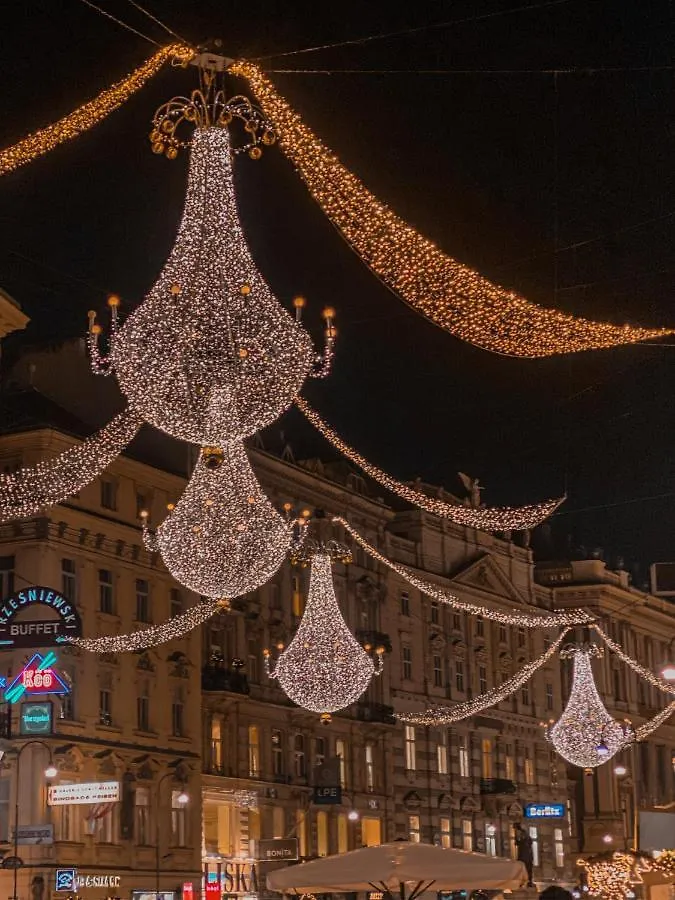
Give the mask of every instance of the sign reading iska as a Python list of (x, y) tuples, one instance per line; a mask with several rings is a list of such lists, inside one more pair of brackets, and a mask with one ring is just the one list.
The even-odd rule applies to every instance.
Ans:
[[(57, 591), (43, 586), (32, 586), (13, 594), (0, 603), (0, 647), (37, 648), (55, 646), (63, 642), (64, 637), (80, 637), (82, 633), (82, 624), (79, 614), (73, 604)], [(40, 619), (33, 618), (27, 619), (22, 617), (22, 612), (39, 606), (45, 607), (56, 614), (50, 618)]]

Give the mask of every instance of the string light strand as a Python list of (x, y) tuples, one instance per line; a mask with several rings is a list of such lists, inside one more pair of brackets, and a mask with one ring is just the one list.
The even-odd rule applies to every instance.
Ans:
[(655, 675), (653, 672), (643, 666), (627, 654), (620, 645), (615, 642), (597, 623), (592, 626), (599, 635), (610, 651), (614, 653), (617, 657), (637, 674), (651, 685), (656, 688), (668, 694), (675, 695), (675, 685), (669, 683)]

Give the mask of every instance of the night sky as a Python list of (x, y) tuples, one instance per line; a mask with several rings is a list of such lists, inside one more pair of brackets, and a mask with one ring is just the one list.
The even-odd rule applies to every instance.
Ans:
[[(451, 255), (530, 299), (587, 317), (655, 326), (675, 324), (673, 245), (675, 135), (672, 48), (675, 44), (675, 7), (667, 0), (522, 0), (419, 0), (404, 7), (390, 2), (214, 2), (210, 0), (147, 0), (147, 7), (192, 42), (221, 37), (225, 56), (263, 57), (266, 69), (322, 70), (270, 76), (312, 127), (374, 193)], [(338, 308), (339, 338), (334, 376), (305, 390), (313, 405), (360, 451), (399, 478), (421, 477), (459, 492), (458, 470), (481, 478), (488, 504), (520, 504), (567, 491), (570, 498), (553, 523), (558, 546), (604, 548), (609, 562), (675, 560), (673, 427), (674, 347), (649, 345), (536, 361), (501, 358), (460, 342), (411, 311), (379, 283), (336, 233), (277, 148), (257, 162), (241, 157), (235, 166), (242, 216), (259, 267), (283, 303), (302, 292), (310, 301), (306, 322), (320, 340), (320, 310), (326, 302)], [(104, 309), (106, 292), (115, 290), (131, 308), (151, 286), (170, 248), (181, 212), (188, 156), (172, 162), (152, 155), (146, 135), (156, 106), (193, 86), (194, 70), (166, 70), (96, 129), (0, 181), (0, 283), (34, 319), (23, 341), (82, 334), (88, 308)], [(60, 117), (139, 64), (156, 49), (77, 0), (32, 0), (3, 11), (3, 146)], [(331, 454), (329, 445), (307, 432), (294, 412), (272, 428), (296, 440), (298, 453)], [(100, 5), (163, 44), (170, 38), (125, 0), (100, 0)], [(407, 30), (405, 34), (298, 54), (274, 54)]]

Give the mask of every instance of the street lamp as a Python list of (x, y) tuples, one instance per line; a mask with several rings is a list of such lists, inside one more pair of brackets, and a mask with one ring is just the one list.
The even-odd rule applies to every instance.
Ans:
[[(19, 816), (20, 763), (22, 754), (27, 747), (37, 745), (44, 747), (47, 751), (49, 755), (49, 765), (44, 771), (45, 778), (50, 779), (57, 776), (58, 770), (54, 764), (51, 747), (43, 741), (39, 740), (29, 740), (23, 744), (19, 750), (15, 751), (16, 759), (16, 770), (14, 824), (13, 854), (15, 858), (15, 863), (18, 856)], [(17, 887), (18, 869), (15, 864), (13, 872), (13, 895), (12, 900), (18, 900)]]
[(662, 668), (661, 674), (664, 679), (668, 681), (675, 681), (675, 664), (667, 664)]
[(359, 812), (355, 809), (351, 809), (348, 813), (347, 817), (350, 821), (355, 822), (359, 820), (360, 816)]
[(162, 784), (168, 779), (178, 780), (182, 784), (182, 788), (176, 799), (181, 806), (185, 806), (189, 802), (190, 798), (185, 788), (185, 771), (183, 763), (179, 762), (172, 771), (165, 773), (160, 779), (157, 788), (156, 797), (157, 801), (155, 815), (156, 832), (155, 835), (156, 862), (155, 871), (155, 900), (159, 900), (160, 892), (160, 870), (161, 866), (160, 845), (160, 826), (161, 792)]

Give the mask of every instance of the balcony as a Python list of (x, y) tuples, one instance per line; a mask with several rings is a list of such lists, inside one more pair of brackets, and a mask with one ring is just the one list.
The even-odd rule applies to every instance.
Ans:
[(393, 714), (394, 708), (385, 704), (364, 701), (356, 703), (356, 718), (364, 722), (379, 723), (390, 725), (395, 725), (396, 721)]
[(229, 669), (220, 663), (216, 663), (202, 667), (202, 691), (209, 692), (225, 692), (249, 695), (250, 689), (247, 676), (238, 669)]
[(481, 795), (513, 795), (517, 793), (517, 787), (516, 783), (508, 779), (498, 778), (480, 778), (479, 791)]
[(389, 634), (373, 630), (368, 630), (360, 629), (356, 631), (356, 640), (362, 645), (370, 644), (372, 648), (380, 647), (384, 647), (386, 653), (392, 653), (392, 648), (391, 639)]

